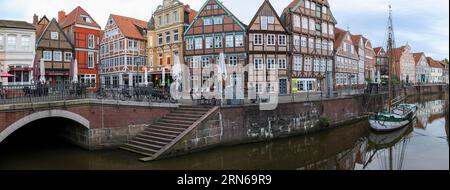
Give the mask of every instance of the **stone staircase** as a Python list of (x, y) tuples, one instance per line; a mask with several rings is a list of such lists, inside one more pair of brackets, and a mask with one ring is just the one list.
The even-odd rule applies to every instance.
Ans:
[(146, 156), (146, 158), (142, 158), (141, 161), (149, 161), (157, 158), (177, 142), (190, 131), (196, 127), (201, 121), (207, 118), (207, 116), (218, 110), (218, 107), (192, 106), (180, 106), (159, 120), (147, 127), (146, 129), (120, 148), (129, 151)]

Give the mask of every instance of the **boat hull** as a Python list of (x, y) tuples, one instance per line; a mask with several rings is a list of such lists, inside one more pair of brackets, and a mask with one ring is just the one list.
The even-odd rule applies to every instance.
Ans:
[(408, 104), (403, 104), (398, 107), (402, 107), (409, 110), (406, 114), (402, 115), (395, 114), (389, 113), (379, 113), (378, 115), (369, 117), (369, 123), (371, 128), (376, 131), (381, 132), (385, 132), (394, 131), (402, 128), (406, 126), (412, 122), (416, 117), (417, 110), (417, 106)]

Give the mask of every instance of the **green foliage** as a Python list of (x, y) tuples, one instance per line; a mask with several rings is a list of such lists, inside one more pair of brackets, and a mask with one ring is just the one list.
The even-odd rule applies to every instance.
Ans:
[(330, 125), (330, 119), (328, 117), (324, 116), (323, 116), (319, 118), (319, 122), (318, 123), (319, 127), (326, 128), (324, 127), (329, 127)]

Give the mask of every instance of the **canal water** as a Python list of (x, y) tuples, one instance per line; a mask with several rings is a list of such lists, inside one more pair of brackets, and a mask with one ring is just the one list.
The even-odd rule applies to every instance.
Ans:
[(448, 110), (448, 95), (434, 95), (410, 98), (408, 102), (417, 104), (420, 108), (417, 119), (411, 126), (392, 133), (373, 133), (369, 128), (367, 121), (361, 121), (354, 124), (314, 134), (259, 143), (217, 148), (180, 157), (145, 163), (138, 161), (139, 155), (117, 150), (87, 151), (57, 139), (53, 133), (41, 133), (46, 130), (52, 131), (51, 127), (44, 130), (44, 126), (54, 126), (55, 121), (41, 121), (19, 131), (0, 144), (0, 169), (17, 170), (27, 169), (36, 170), (144, 170), (153, 170), (226, 169), (257, 169), (315, 170), (319, 169), (336, 170), (449, 170), (449, 148), (448, 135), (449, 131)]

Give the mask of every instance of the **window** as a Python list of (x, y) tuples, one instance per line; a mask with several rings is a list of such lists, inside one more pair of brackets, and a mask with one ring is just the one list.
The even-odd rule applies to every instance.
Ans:
[(210, 49), (213, 48), (213, 37), (212, 36), (209, 36), (205, 37), (205, 47), (206, 49)]
[(163, 43), (163, 38), (162, 34), (158, 34), (158, 45), (162, 45)]
[(316, 39), (316, 49), (321, 49), (322, 47), (322, 41), (320, 39)]
[(158, 20), (159, 22), (159, 26), (162, 26), (163, 24), (162, 20), (162, 16), (159, 16)]
[[(80, 75), (80, 82), (86, 84), (88, 84), (88, 87), (91, 88), (95, 88), (96, 86), (96, 76), (95, 74), (91, 75), (89, 74), (85, 74), (87, 75)], [(114, 83), (114, 79), (113, 77), (113, 81)]]
[(187, 38), (186, 43), (186, 49), (188, 50), (192, 50), (194, 46), (193, 39), (194, 38)]
[(179, 18), (178, 11), (176, 11), (173, 13), (174, 17), (174, 22), (178, 22)]
[(204, 20), (204, 24), (205, 26), (210, 25), (212, 25), (211, 18), (212, 17), (204, 17), (203, 20)]
[(311, 36), (309, 39), (309, 48), (312, 49), (314, 48), (314, 40)]
[(92, 23), (92, 19), (91, 21), (90, 17), (83, 15), (81, 15), (81, 19), (86, 23)]
[(311, 2), (310, 7), (312, 10), (315, 10), (316, 6), (317, 5), (313, 2)]
[(94, 53), (92, 52), (88, 52), (88, 68), (92, 69), (93, 67), (94, 69)]
[(8, 44), (8, 49), (12, 49), (12, 50), (16, 49), (16, 36), (11, 35), (7, 37), (8, 39), (7, 46)]
[(166, 40), (166, 44), (169, 44), (171, 41), (171, 37), (170, 32), (166, 32), (165, 34)]
[(268, 23), (271, 24), (275, 24), (275, 17), (273, 16), (268, 16)]
[(334, 28), (332, 24), (330, 24), (329, 23), (328, 28), (329, 35), (334, 35)]
[(222, 36), (215, 36), (215, 48), (222, 48), (223, 38)]
[(4, 36), (0, 35), (0, 49), (1, 51), (4, 47), (4, 42), (3, 37)]
[(328, 24), (324, 22), (323, 24), (322, 22), (322, 33), (324, 34), (328, 34)]
[(302, 57), (300, 56), (294, 56), (294, 66), (293, 70), (296, 71), (301, 71), (302, 69)]
[(319, 72), (320, 70), (320, 62), (318, 58), (315, 58), (314, 61), (314, 72)]
[(170, 15), (168, 14), (167, 13), (165, 19), (166, 17), (166, 23), (167, 25), (170, 24)]
[(261, 19), (261, 30), (267, 30), (268, 28), (268, 17), (266, 16), (262, 16), (260, 17)]
[(302, 28), (304, 29), (308, 29), (308, 18), (306, 17), (301, 17), (302, 23)]
[(276, 68), (275, 61), (275, 59), (269, 59), (271, 58), (267, 59), (267, 68), (268, 70), (272, 70)]
[(236, 35), (235, 38), (235, 47), (243, 47), (244, 43), (243, 45), (243, 35)]
[[(95, 36), (93, 35), (89, 35), (88, 40), (88, 48), (94, 49), (92, 48), (94, 48), (95, 40)], [(121, 49), (120, 47), (119, 49)]]
[(305, 3), (305, 8), (310, 9), (311, 5), (311, 2), (308, 0), (306, 0)]
[(294, 20), (293, 24), (295, 28), (296, 27), (300, 28), (300, 24), (301, 20), (300, 22), (300, 16), (296, 14), (294, 14), (294, 18), (293, 16)]
[(51, 32), (51, 39), (54, 40), (58, 40), (59, 38), (59, 33), (57, 32)]
[(326, 60), (323, 58), (321, 58), (320, 61), (320, 70), (323, 74), (326, 70)]
[(209, 66), (209, 59), (210, 61), (209, 57), (203, 57), (202, 60), (202, 68), (208, 68)]
[(62, 61), (62, 52), (60, 51), (54, 51), (53, 54), (53, 60), (56, 61)]
[(195, 37), (195, 47), (196, 51), (198, 49), (203, 49), (202, 45), (203, 47), (203, 39), (201, 37), (197, 37), (196, 39)]
[(262, 59), (258, 58), (255, 58), (254, 61), (254, 69), (257, 70), (261, 70), (263, 65)]
[(315, 20), (313, 19), (309, 19), (309, 30), (314, 30), (315, 28)]
[(263, 85), (260, 83), (259, 83), (255, 85), (256, 89), (257, 94), (258, 93), (262, 93), (263, 89)]
[(263, 34), (254, 34), (254, 45), (262, 45), (263, 44), (262, 35)]
[(236, 67), (238, 63), (238, 60), (237, 56), (230, 56), (229, 59), (229, 64), (234, 67)]
[(43, 51), (43, 60), (46, 61), (52, 61), (52, 52), (50, 51)]
[(218, 25), (223, 24), (223, 16), (215, 16), (214, 19), (214, 25)]
[(308, 57), (305, 57), (305, 66), (304, 70), (307, 71), (311, 71), (312, 69), (312, 58)]
[(207, 6), (206, 7), (207, 10), (211, 10), (211, 5), (209, 5)]
[(72, 53), (70, 52), (65, 52), (64, 55), (64, 60), (65, 62), (69, 62), (72, 61)]
[(279, 35), (278, 38), (279, 39), (278, 42), (280, 46), (286, 46), (286, 35)]
[(279, 57), (278, 62), (279, 69), (287, 69), (286, 58), (280, 58)]
[(192, 58), (192, 60), (191, 64), (192, 68), (199, 68), (200, 63), (201, 59), (201, 57), (200, 56), (196, 56)]
[(294, 35), (294, 45), (295, 47), (299, 47), (300, 45), (300, 36), (296, 35)]
[(175, 30), (174, 33), (174, 42), (178, 42), (179, 40), (179, 34), (178, 30)]
[(322, 6), (318, 5), (316, 7), (316, 17), (321, 18), (322, 16), (322, 12), (321, 7)]
[(214, 5), (214, 9), (219, 9), (218, 5)]
[(267, 37), (267, 45), (275, 45), (276, 41), (275, 43), (275, 35), (273, 34), (268, 34)]
[(327, 50), (328, 48), (328, 41), (326, 40), (322, 40), (322, 48), (323, 50)]
[(28, 36), (22, 36), (21, 44), (22, 48), (22, 49), (27, 50), (30, 48), (30, 37)]
[(306, 48), (307, 46), (307, 40), (306, 36), (302, 36), (301, 39), (301, 46)]
[(226, 47), (234, 47), (234, 36), (232, 35), (226, 35)]

